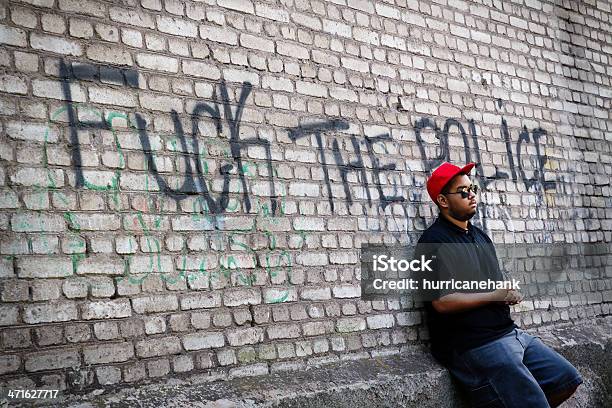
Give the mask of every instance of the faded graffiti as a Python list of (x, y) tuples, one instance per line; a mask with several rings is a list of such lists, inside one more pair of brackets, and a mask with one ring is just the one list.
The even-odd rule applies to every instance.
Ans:
[[(84, 65), (66, 65), (62, 59), (60, 66), (65, 105), (51, 115), (51, 123), (63, 114), (67, 116), (76, 187), (108, 193), (118, 208), (121, 177), (126, 164), (126, 154), (120, 143), (113, 122), (118, 119), (128, 124), (128, 128), (139, 141), (144, 158), (146, 206), (145, 212), (154, 218), (145, 220), (142, 209), (131, 214), (144, 239), (149, 265), (146, 272), (135, 275), (131, 272), (132, 253), (124, 255), (125, 273), (119, 280), (127, 279), (130, 284), (141, 284), (152, 272), (171, 285), (183, 280), (190, 284), (199, 279), (230, 279), (232, 284), (253, 285), (258, 279), (250, 272), (243, 273), (239, 264), (246, 263), (248, 272), (259, 265), (272, 278), (282, 269), (290, 272), (292, 265), (291, 253), (277, 245), (275, 232), (264, 225), (276, 225), (285, 214), (284, 202), (288, 187), (278, 177), (269, 141), (258, 137), (240, 138), (240, 126), (246, 101), (252, 90), (251, 83), (242, 83), (235, 108), (231, 105), (227, 85), (221, 82), (212, 95), (213, 103), (197, 102), (191, 113), (191, 137), (187, 136), (177, 111), (170, 112), (175, 134), (168, 149), (184, 163), (182, 178), (173, 187), (159, 169), (145, 118), (135, 112), (133, 123), (126, 114), (118, 112), (104, 114), (91, 107), (72, 101), (71, 83), (78, 79), (98, 79), (134, 87), (138, 87), (138, 73), (133, 70), (96, 70)], [(401, 236), (406, 233), (406, 224), (412, 207), (412, 217), (422, 219), (422, 214), (416, 215), (415, 207), (421, 202), (421, 193), (406, 190), (416, 184), (414, 175), (402, 176), (413, 171), (407, 165), (401, 168), (394, 162), (383, 164), (380, 159), (389, 156), (387, 145), (397, 143), (388, 133), (360, 138), (353, 134), (347, 136), (345, 148), (350, 151), (355, 160), (345, 162), (338, 137), (327, 137), (350, 128), (347, 121), (337, 119), (302, 125), (287, 130), (290, 140), (294, 142), (307, 137), (314, 137), (327, 200), (332, 214), (336, 214), (338, 201), (343, 201), (348, 208), (356, 202), (378, 207), (389, 215), (387, 229)], [(204, 233), (218, 238), (247, 255), (240, 262), (231, 254), (223, 255), (218, 266), (210, 265), (207, 259), (193, 259), (186, 253), (181, 253), (176, 263), (177, 276), (168, 276), (162, 268), (160, 233), (162, 218), (170, 214), (156, 198), (159, 193), (179, 202), (191, 199), (192, 221), (206, 226)], [(541, 140), (546, 134), (545, 129), (535, 128), (530, 132), (524, 127), (513, 144), (506, 120), (502, 118), (501, 129), (511, 174), (497, 171), (494, 177), (485, 177), (482, 166), (476, 166), (476, 178), (484, 191), (494, 180), (510, 180), (524, 183), (526, 190), (539, 194), (556, 188), (556, 181), (548, 181), (545, 176), (546, 155), (542, 154)], [(467, 130), (459, 120), (448, 118), (441, 129), (435, 119), (424, 117), (413, 123), (414, 139), (420, 152), (424, 170), (428, 174), (443, 161), (450, 159), (449, 134), (453, 129), (461, 136), (466, 160), (480, 163), (481, 159), (475, 122), (468, 119)], [(78, 132), (80, 128), (111, 131), (118, 164), (107, 184), (86, 180)], [(213, 176), (207, 163), (208, 145), (223, 153), (224, 161), (216, 170), (222, 177), (222, 187), (215, 198), (209, 177)], [(256, 219), (243, 230), (223, 231), (226, 214), (238, 211), (241, 206), (244, 213)], [(521, 154), (526, 144), (534, 144), (537, 161), (530, 176), (524, 166)], [(76, 217), (69, 210), (63, 214), (74, 240), (85, 246)], [(250, 183), (261, 177), (268, 186), (265, 202), (252, 194)], [(199, 122), (206, 118), (213, 121), (217, 137), (202, 137)], [(332, 165), (338, 168), (343, 195), (341, 200), (334, 192), (330, 171)], [(433, 132), (437, 141), (435, 157), (428, 157), (428, 145), (422, 136), (426, 130)], [(260, 147), (264, 153), (261, 161), (250, 161), (244, 158), (244, 151), (250, 147)], [(49, 170), (48, 185), (37, 187), (54, 191), (65, 205), (68, 199), (56, 186)], [(247, 242), (256, 234), (264, 234), (268, 243), (267, 248), (249, 246)], [(80, 246), (71, 255), (75, 270), (88, 253)], [(482, 224), (486, 229), (487, 203), (481, 203)], [(379, 224), (368, 221), (367, 229), (380, 230)], [(304, 245), (306, 238), (303, 232), (298, 231), (302, 241), (294, 250)], [(45, 135), (45, 166), (49, 169), (47, 159), (47, 135)], [(352, 172), (356, 177), (358, 186), (348, 180)], [(361, 187), (359, 197), (355, 197), (352, 187)], [(229, 136), (227, 140), (219, 137), (225, 130)], [(231, 189), (234, 177), (239, 183)], [(508, 212), (502, 209), (501, 214), (509, 217)], [(84, 116), (92, 116), (94, 120), (87, 120)], [(155, 191), (148, 187), (156, 183)]]

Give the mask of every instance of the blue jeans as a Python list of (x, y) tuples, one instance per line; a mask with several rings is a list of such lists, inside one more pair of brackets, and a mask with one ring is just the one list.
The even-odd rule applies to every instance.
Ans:
[(584, 382), (575, 367), (559, 354), (543, 343), (539, 337), (533, 336), (517, 327), (503, 337), (461, 353), (454, 352), (448, 369), (467, 390), (473, 407), (500, 407), (511, 408), (515, 407), (546, 408), (550, 407), (546, 397), (577, 386)]

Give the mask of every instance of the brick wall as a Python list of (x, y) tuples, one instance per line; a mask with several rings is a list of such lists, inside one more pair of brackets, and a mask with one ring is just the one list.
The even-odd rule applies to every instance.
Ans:
[[(291, 369), (338, 360), (390, 354), (427, 340), (420, 307), (404, 300), (360, 301), (358, 254), (361, 243), (413, 242), (437, 214), (423, 188), (428, 173), (443, 160), (480, 162), (473, 179), (484, 189), (475, 223), (485, 229), (497, 243), (611, 243), (612, 11), (609, 1), (311, 0), (122, 0), (11, 0), (0, 5), (0, 352), (1, 384), (76, 389), (194, 373), (231, 377)], [(610, 251), (596, 262), (598, 272), (569, 274), (555, 290), (514, 310), (515, 320), (523, 326), (568, 323), (611, 313)]]

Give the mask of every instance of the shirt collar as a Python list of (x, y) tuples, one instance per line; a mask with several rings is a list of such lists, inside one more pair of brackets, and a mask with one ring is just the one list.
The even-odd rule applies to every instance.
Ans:
[(468, 226), (467, 230), (460, 227), (450, 221), (440, 213), (438, 217), (438, 222), (439, 222), (448, 228), (449, 228), (457, 232), (462, 234), (466, 234), (472, 230), (472, 225), (470, 221), (468, 219)]

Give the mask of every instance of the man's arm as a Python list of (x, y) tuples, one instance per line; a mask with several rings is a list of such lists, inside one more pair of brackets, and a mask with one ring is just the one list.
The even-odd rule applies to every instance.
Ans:
[(432, 301), (432, 305), (437, 312), (442, 313), (456, 313), (480, 307), (492, 302), (504, 302), (507, 304), (515, 304), (521, 301), (522, 297), (515, 290), (502, 289), (498, 289), (492, 292), (478, 293), (454, 293), (446, 295), (437, 300)]

